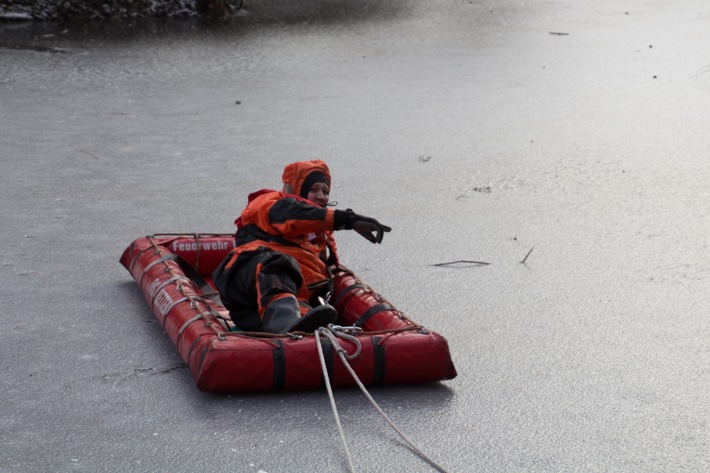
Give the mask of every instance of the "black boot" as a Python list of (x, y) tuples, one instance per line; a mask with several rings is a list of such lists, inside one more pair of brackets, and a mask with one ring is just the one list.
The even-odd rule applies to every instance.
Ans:
[(297, 300), (293, 297), (286, 297), (284, 298), (275, 300), (269, 303), (263, 314), (262, 319), (263, 331), (273, 333), (284, 333), (288, 332), (291, 326), (297, 323), (301, 319), (299, 307)]
[(320, 327), (327, 326), (328, 324), (336, 322), (337, 316), (338, 315), (336, 309), (332, 306), (328, 304), (324, 304), (316, 307), (310, 310), (285, 331), (290, 332), (300, 331), (310, 333), (315, 331)]

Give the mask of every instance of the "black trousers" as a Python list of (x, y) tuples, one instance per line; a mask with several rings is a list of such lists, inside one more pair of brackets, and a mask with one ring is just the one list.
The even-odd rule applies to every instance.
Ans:
[[(298, 262), (291, 256), (264, 247), (255, 250), (241, 253), (230, 268), (225, 269), (227, 262), (231, 260), (231, 252), (213, 274), (213, 279), (220, 294), (222, 302), (229, 311), (232, 319), (237, 326), (246, 331), (263, 331), (261, 317), (265, 309), (272, 300), (291, 295), (297, 298), (303, 284), (303, 277)], [(311, 307), (300, 299), (299, 304), (307, 310)]]

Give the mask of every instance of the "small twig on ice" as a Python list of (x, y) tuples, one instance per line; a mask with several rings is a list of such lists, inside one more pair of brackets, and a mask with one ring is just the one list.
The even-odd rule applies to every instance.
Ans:
[(93, 157), (97, 160), (98, 160), (102, 159), (97, 155), (89, 151), (82, 149), (78, 149), (78, 151), (82, 152), (89, 155)]
[(534, 245), (529, 251), (525, 257), (522, 261), (520, 261), (521, 264), (525, 264), (527, 259), (534, 249)]
[(453, 265), (460, 264), (466, 264), (479, 266), (484, 265), (490, 265), (490, 263), (486, 262), (479, 261), (463, 260), (458, 260), (456, 261), (441, 263), (433, 264), (432, 266), (440, 267)]

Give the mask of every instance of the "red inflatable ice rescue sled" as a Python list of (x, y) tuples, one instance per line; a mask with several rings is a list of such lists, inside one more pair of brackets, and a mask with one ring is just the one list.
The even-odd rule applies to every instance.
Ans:
[[(318, 348), (313, 334), (298, 333), (281, 335), (238, 331), (232, 322), (213, 285), (210, 275), (234, 246), (234, 236), (227, 234), (159, 234), (136, 239), (124, 252), (119, 261), (136, 280), (155, 316), (170, 338), (193, 375), (199, 389), (208, 392), (231, 393), (260, 391), (316, 389), (325, 386)], [(338, 267), (334, 274), (335, 282), (330, 303), (339, 311), (338, 325), (360, 327), (354, 334), (361, 348), (360, 355), (348, 362), (363, 384), (368, 386), (422, 383), (453, 379), (457, 374), (451, 359), (447, 341), (440, 335), (413, 322), (344, 267)], [(357, 386), (328, 338), (320, 338), (331, 386), (339, 388)], [(356, 343), (344, 340), (339, 343), (349, 353), (354, 353)]]

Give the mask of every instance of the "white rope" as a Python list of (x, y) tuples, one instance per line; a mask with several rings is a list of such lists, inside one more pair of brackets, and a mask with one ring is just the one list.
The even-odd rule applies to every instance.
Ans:
[[(359, 355), (362, 346), (356, 337), (345, 334), (342, 330), (356, 329), (333, 326), (332, 324), (325, 328), (321, 327), (315, 333), (321, 364), (325, 378), (328, 391), (330, 397), (333, 410), (350, 466), (353, 472), (350, 454), (345, 443), (344, 435), (338, 415), (335, 407), (335, 403), (320, 342), (319, 333), (328, 338), (352, 377), (366, 397), (389, 424), (408, 445), (413, 451), (430, 464), (434, 468), (442, 473), (447, 473), (445, 469), (421, 451), (390, 419), (379, 406), (369, 393), (356, 374), (348, 362), (349, 359), (353, 359)], [(350, 355), (342, 347), (337, 340), (336, 336), (355, 342), (357, 348), (355, 353)]]
[(322, 369), (325, 379), (325, 383), (328, 393), (332, 409), (336, 422), (341, 440), (345, 451), (350, 473), (355, 473), (355, 469), (352, 460), (345, 438), (344, 432), (341, 424), (334, 398), (326, 365), (322, 347), (320, 342), (319, 329), (315, 333), (315, 337)]

